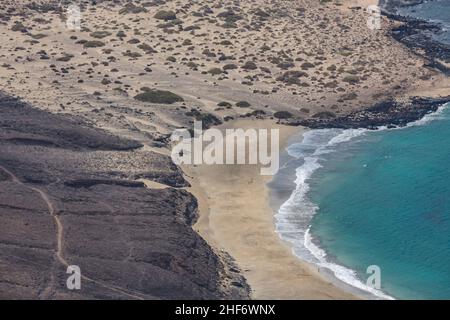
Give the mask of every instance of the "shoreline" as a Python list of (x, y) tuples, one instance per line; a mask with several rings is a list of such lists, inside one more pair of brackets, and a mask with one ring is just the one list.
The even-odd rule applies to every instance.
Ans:
[[(182, 167), (192, 187), (188, 189), (198, 200), (199, 214), (197, 222), (193, 227), (216, 251), (228, 253), (237, 264), (251, 289), (251, 299), (356, 299), (360, 298), (329, 279), (314, 266), (301, 260), (292, 253), (292, 249), (287, 242), (283, 241), (275, 231), (273, 207), (270, 205), (269, 188), (267, 184), (273, 177), (261, 176), (257, 165), (203, 165), (194, 167)], [(237, 120), (218, 127), (219, 129), (234, 128), (280, 128), (280, 150), (284, 150), (290, 136), (301, 133), (303, 128), (278, 125), (269, 120)]]
[[(350, 267), (340, 263), (334, 258), (329, 259), (328, 256), (336, 257), (334, 253), (323, 247), (317, 237), (310, 234), (310, 226), (308, 226), (307, 231), (309, 235), (309, 245), (305, 245), (305, 248), (313, 254), (317, 259), (317, 255), (327, 254), (323, 257), (323, 261), (321, 256), (319, 260), (321, 264), (325, 263), (327, 267), (321, 267), (321, 269), (328, 270), (332, 281), (337, 278), (338, 284), (341, 280), (336, 277), (334, 266), (338, 268), (337, 272), (341, 273), (340, 268), (344, 268), (345, 271), (349, 271), (357, 275), (349, 280), (353, 281), (357, 280), (360, 284), (365, 285), (364, 284), (356, 273), (356, 271)], [(412, 127), (428, 125), (428, 123), (437, 120), (444, 110), (450, 108), (450, 101), (439, 106), (435, 112), (430, 113), (415, 121), (409, 122), (406, 126), (391, 128), (380, 128), (379, 131), (388, 131), (411, 128)], [(392, 293), (384, 290), (377, 290), (377, 294), (361, 289), (365, 294), (377, 299), (390, 299), (395, 300), (400, 298)], [(348, 287), (353, 288), (358, 291), (361, 290), (349, 282), (344, 282)], [(375, 130), (365, 129), (364, 134), (371, 134), (371, 132), (375, 132)], [(356, 137), (361, 136), (358, 134), (350, 139), (352, 140)], [(335, 149), (330, 152), (340, 152)], [(343, 133), (350, 129), (344, 129)], [(313, 216), (318, 213), (319, 212), (314, 212)], [(299, 259), (303, 259), (300, 255)]]

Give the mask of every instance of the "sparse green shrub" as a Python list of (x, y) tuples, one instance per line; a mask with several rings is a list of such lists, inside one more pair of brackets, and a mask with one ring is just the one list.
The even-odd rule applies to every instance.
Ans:
[(301, 83), (300, 82), (299, 78), (308, 76), (306, 72), (294, 70), (292, 71), (287, 71), (282, 75), (276, 78), (277, 81), (280, 81), (289, 84), (295, 84), (299, 85)]
[(122, 38), (126, 37), (126, 36), (125, 32), (121, 30), (122, 31), (118, 31), (116, 35), (117, 37)]
[(300, 67), (304, 70), (307, 70), (311, 68), (314, 68), (314, 65), (312, 63), (308, 62), (304, 62)]
[(40, 34), (30, 34), (30, 38), (31, 36), (32, 38), (38, 40), (46, 37), (49, 35), (38, 33)]
[(355, 84), (359, 82), (360, 80), (358, 76), (354, 75), (348, 75), (343, 78), (343, 81), (351, 84)]
[(236, 106), (240, 108), (247, 108), (251, 106), (251, 104), (249, 102), (245, 101), (240, 101), (236, 103)]
[(177, 18), (175, 12), (171, 11), (161, 10), (162, 11), (158, 11), (154, 16), (155, 19), (168, 21), (170, 20), (174, 20)]
[(212, 75), (218, 75), (224, 72), (223, 71), (223, 70), (219, 68), (212, 68), (208, 70), (208, 73)]
[(187, 63), (187, 65), (189, 68), (194, 69), (198, 68), (198, 64), (197, 64), (194, 62), (191, 61)]
[(194, 25), (190, 25), (192, 26), (186, 26), (188, 27), (184, 28), (184, 31), (189, 32), (187, 31), (199, 30), (200, 28), (201, 27)]
[(341, 50), (337, 52), (339, 53), (339, 54), (346, 57), (351, 55), (353, 53), (349, 50)]
[(221, 26), (226, 29), (231, 29), (236, 28), (239, 26), (236, 23), (232, 22), (226, 22)]
[(224, 18), (226, 23), (234, 23), (238, 21), (243, 19), (242, 16), (241, 16), (230, 10), (227, 11), (223, 12), (222, 12), (217, 15), (217, 17), (222, 18)]
[(223, 70), (230, 70), (239, 68), (236, 66), (238, 65), (232, 64), (226, 64), (223, 68)]
[(254, 13), (254, 15), (255, 15), (262, 18), (266, 18), (270, 17), (270, 14), (263, 10), (259, 8), (257, 8)]
[(146, 12), (148, 10), (143, 7), (139, 7), (135, 5), (132, 3), (127, 3), (119, 12), (119, 14), (129, 14), (127, 13), (136, 14)]
[(158, 52), (149, 45), (144, 43), (142, 44), (141, 44), (137, 46), (138, 48), (143, 50), (148, 54), (152, 53), (156, 53)]
[(107, 31), (97, 31), (90, 33), (90, 36), (94, 38), (101, 39), (111, 35), (111, 33)]
[(144, 102), (146, 102), (164, 104), (172, 104), (176, 102), (180, 102), (185, 100), (184, 99), (176, 94), (169, 91), (160, 90), (148, 89), (143, 92), (144, 93), (139, 94), (134, 97), (135, 99)]
[(253, 70), (257, 69), (257, 64), (252, 61), (247, 61), (242, 67), (242, 69), (249, 70)]
[(264, 72), (264, 73), (271, 74), (271, 70), (269, 68), (265, 67), (260, 67), (260, 70)]
[(25, 32), (27, 30), (25, 26), (20, 22), (14, 22), (16, 23), (12, 26), (11, 30), (15, 32)]
[(125, 56), (132, 58), (137, 58), (143, 56), (138, 52), (132, 52), (128, 50), (127, 51), (122, 53)]
[(349, 94), (345, 94), (341, 96), (341, 99), (345, 101), (346, 100), (353, 100), (357, 98), (359, 96), (355, 93), (347, 93)]
[(328, 82), (324, 84), (324, 87), (327, 88), (336, 88), (338, 85), (337, 81), (330, 81), (332, 82)]
[(310, 109), (306, 108), (301, 108), (300, 111), (306, 113), (310, 113)]
[(64, 54), (63, 56), (56, 59), (57, 61), (66, 62), (70, 61), (74, 56), (75, 55), (69, 54)]
[(294, 67), (296, 65), (292, 62), (288, 61), (283, 61), (276, 65), (281, 69), (286, 70)]
[(104, 46), (105, 44), (104, 42), (96, 40), (92, 40), (94, 41), (86, 41), (84, 44), (84, 48), (95, 48)]
[(293, 114), (287, 111), (278, 111), (276, 112), (275, 112), (273, 116), (278, 119), (287, 119), (292, 117), (293, 115)]
[(202, 128), (205, 129), (209, 128), (212, 125), (218, 125), (222, 123), (222, 121), (214, 115), (209, 113), (201, 113), (199, 110), (195, 109), (191, 109), (191, 111), (186, 112), (185, 115), (194, 117), (196, 121), (201, 121), (202, 123)]

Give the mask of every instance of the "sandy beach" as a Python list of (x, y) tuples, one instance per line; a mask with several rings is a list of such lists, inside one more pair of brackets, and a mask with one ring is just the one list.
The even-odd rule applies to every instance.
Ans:
[[(301, 261), (293, 255), (288, 244), (283, 242), (276, 233), (273, 218), (274, 213), (269, 203), (269, 190), (266, 184), (271, 180), (271, 176), (261, 176), (258, 165), (199, 165), (201, 166), (183, 168), (187, 175), (194, 177), (189, 180), (193, 187), (188, 190), (194, 194), (199, 201), (199, 218), (194, 228), (209, 244), (219, 250), (227, 251), (236, 261), (252, 290), (250, 298), (257, 299), (351, 299), (356, 298), (351, 294), (347, 293), (336, 287), (317, 272), (317, 268)], [(267, 120), (261, 121), (239, 120), (220, 127), (220, 129), (233, 128), (278, 128), (280, 132), (280, 151), (286, 146), (288, 137), (305, 129), (278, 125), (273, 121)]]

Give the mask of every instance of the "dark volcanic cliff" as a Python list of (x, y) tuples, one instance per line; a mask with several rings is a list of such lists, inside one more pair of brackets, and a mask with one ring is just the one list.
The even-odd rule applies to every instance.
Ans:
[[(37, 110), (17, 100), (0, 95), (0, 298), (15, 299), (27, 298), (32, 299), (94, 299), (183, 299), (248, 298), (248, 292), (244, 279), (225, 265), (202, 238), (190, 226), (196, 220), (197, 200), (186, 191), (176, 188), (187, 185), (183, 177), (167, 156), (138, 149), (141, 145), (133, 141), (121, 139), (85, 125), (76, 118), (67, 118)], [(81, 267), (82, 290), (67, 290), (67, 264)], [(164, 189), (149, 189), (135, 179), (149, 176), (155, 181), (169, 185)], [(231, 283), (242, 284), (234, 287)]]

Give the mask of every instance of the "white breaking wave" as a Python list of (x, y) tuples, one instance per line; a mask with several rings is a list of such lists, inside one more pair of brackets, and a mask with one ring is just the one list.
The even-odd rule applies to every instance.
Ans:
[[(364, 129), (318, 129), (307, 131), (303, 136), (303, 141), (289, 146), (287, 150), (288, 154), (298, 159), (303, 159), (304, 163), (296, 169), (296, 187), (287, 201), (283, 203), (275, 216), (276, 224), (276, 231), (282, 239), (293, 244), (293, 253), (301, 259), (332, 271), (336, 278), (356, 288), (363, 290), (383, 299), (393, 299), (393, 298), (379, 290), (366, 285), (359, 280), (355, 271), (329, 261), (325, 251), (313, 243), (310, 231), (310, 222), (319, 207), (308, 198), (307, 194), (310, 189), (308, 181), (316, 170), (322, 167), (321, 163), (323, 155), (334, 151), (336, 146), (342, 143), (348, 142), (357, 137), (362, 136), (371, 130)], [(440, 107), (437, 112), (431, 113), (419, 120), (409, 124), (408, 127), (423, 125), (429, 122), (443, 118), (442, 112), (450, 103)], [(379, 127), (379, 130), (392, 130), (385, 127)]]
[(430, 113), (426, 115), (422, 118), (416, 121), (407, 124), (407, 127), (419, 126), (424, 125), (432, 121), (443, 119), (443, 112), (446, 108), (450, 106), (450, 102), (439, 107), (436, 112)]

